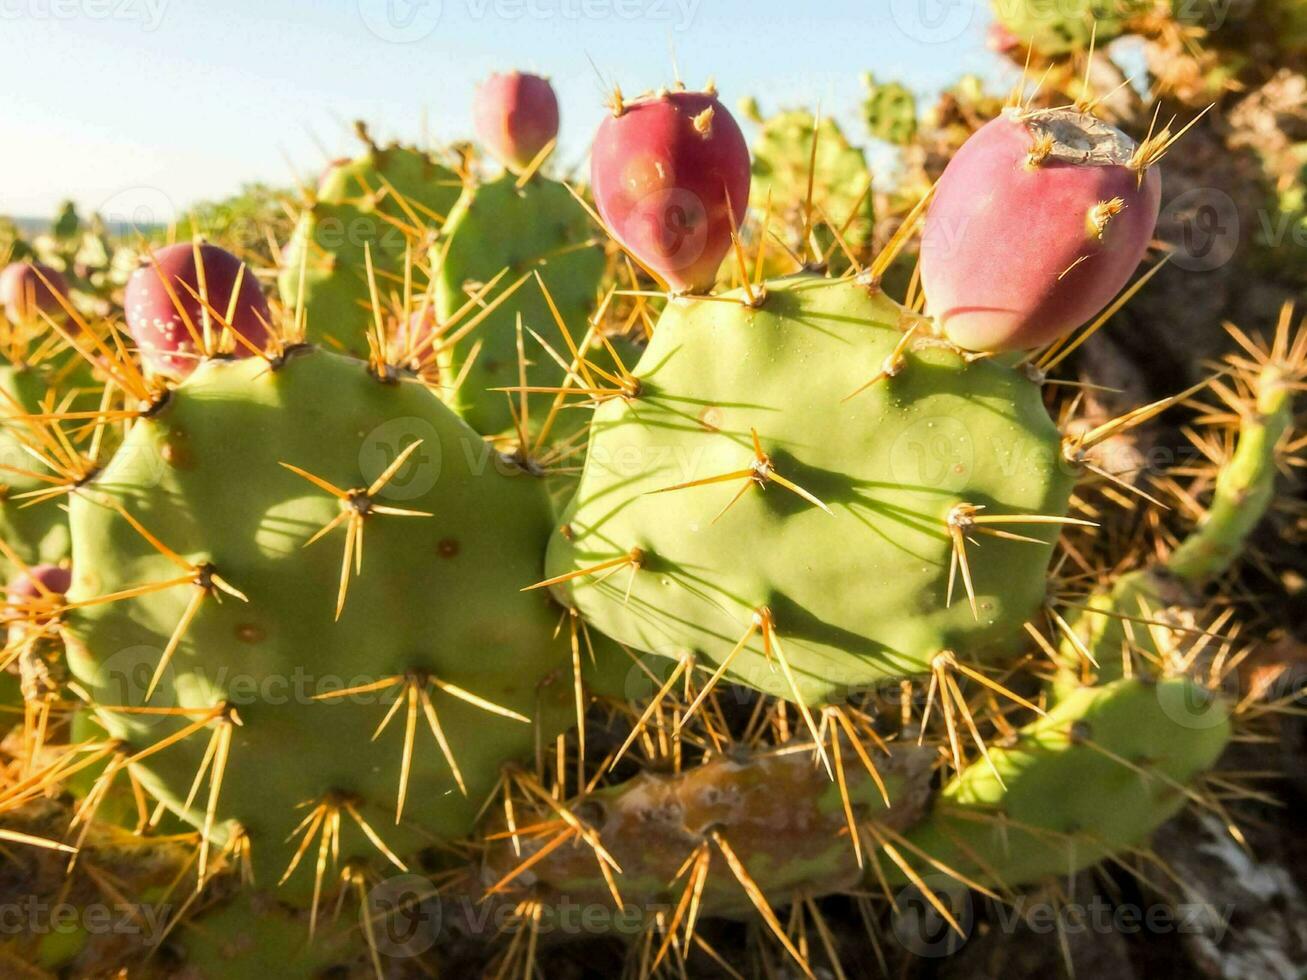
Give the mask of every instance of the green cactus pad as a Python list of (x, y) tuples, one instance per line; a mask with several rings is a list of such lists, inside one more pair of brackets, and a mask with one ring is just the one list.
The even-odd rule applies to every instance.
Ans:
[[(258, 360), (206, 362), (150, 416), (137, 422), (107, 468), (71, 501), (76, 578), (69, 598), (82, 601), (187, 574), (155, 549), (109, 504), (119, 503), (170, 549), (194, 564), (211, 563), (214, 572), (249, 598), (207, 595), (149, 703), (198, 709), (228, 702), (237, 715), (217, 817), (238, 820), (251, 837), (260, 883), (276, 882), (294, 847), (284, 841), (307, 811), (296, 807), (335, 794), (350, 801), (397, 854), (468, 831), (503, 762), (530, 753), (538, 738), (550, 738), (574, 717), (567, 639), (553, 637), (559, 613), (541, 593), (521, 594), (520, 583), (537, 578), (551, 514), (542, 486), (495, 455), (424, 386), (381, 382), (360, 361), (301, 347), (276, 369)], [(139, 751), (194, 719), (116, 712), (112, 706), (140, 705), (169, 638), (199, 586), (185, 582), (172, 588), (77, 609), (68, 622), (70, 666), (112, 734)], [(535, 721), (535, 725), (503, 717), (431, 685), (428, 690), (469, 790), (464, 797), (421, 716), (403, 826), (393, 826), (405, 712), (375, 743), (372, 736), (401, 687), (337, 699), (314, 696), (412, 672), (450, 684)], [(293, 464), (344, 489), (366, 486), (417, 438), (423, 443), (372, 504), (428, 512), (430, 518), (372, 513), (364, 519), (365, 556), (337, 622), (334, 617), (346, 531), (342, 526), (307, 547), (313, 533), (343, 512), (340, 501), (279, 463)], [(218, 721), (139, 765), (150, 790), (193, 823), (201, 819), (206, 793), (188, 810), (183, 803)], [(376, 852), (345, 816), (344, 855)]]
[[(373, 322), (365, 264), (365, 248), (370, 249), (382, 303), (399, 290), (397, 283), (403, 276), (406, 243), (411, 245), (415, 258), (456, 201), (463, 185), (457, 175), (424, 152), (396, 144), (380, 148), (370, 143), (364, 154), (351, 162), (334, 167), (324, 179), (312, 203), (307, 205), (285, 250), (278, 282), (282, 302), (293, 308), (300, 293), (300, 268), (304, 268), (303, 292), (309, 339), (360, 355), (368, 352), (364, 334)], [(413, 288), (420, 292), (427, 284), (418, 277)]]
[[(840, 225), (849, 222), (843, 233), (845, 243), (856, 246), (868, 241), (872, 231), (873, 212), (870, 195), (863, 196), (871, 177), (863, 151), (851, 145), (834, 120), (824, 117), (818, 124), (811, 113), (803, 110), (784, 111), (765, 119), (756, 114), (756, 106), (753, 111), (762, 128), (752, 147), (751, 207), (765, 209), (770, 195), (772, 212), (786, 228), (801, 226), (809, 191), (809, 173), (814, 170), (817, 178), (812, 187), (814, 208), (820, 209), (813, 222), (821, 221), (821, 212)], [(818, 139), (815, 166), (812, 161), (814, 130)], [(856, 217), (852, 213), (856, 205), (860, 209)]]
[[(25, 564), (56, 563), (68, 557), (70, 546), (67, 517), (59, 499), (37, 502), (21, 497), (23, 493), (51, 488), (51, 483), (29, 474), (44, 473), (53, 476), (43, 464), (23, 448), (24, 441), (32, 442), (19, 422), (10, 421), (0, 424), (0, 512), (0, 537)], [(91, 378), (78, 357), (78, 363), (56, 371), (45, 365), (37, 366), (6, 364), (0, 365), (0, 417), (39, 412), (42, 399), (53, 389), (63, 396), (73, 391), (91, 391)], [(96, 398), (76, 397), (72, 407), (79, 409), (94, 408)], [(15, 572), (7, 558), (0, 556), (0, 572), (6, 580)]]
[(871, 73), (865, 73), (862, 79), (865, 92), (863, 104), (863, 116), (872, 135), (891, 144), (905, 146), (913, 142), (917, 129), (917, 109), (915, 96), (899, 82), (878, 82)]
[[(1047, 715), (1021, 730), (1015, 746), (988, 749), (994, 768), (977, 759), (942, 789), (931, 816), (907, 836), (918, 849), (975, 881), (1010, 888), (1049, 876), (1069, 874), (1145, 842), (1152, 832), (1191, 800), (1186, 787), (1214, 763), (1230, 739), (1229, 705), (1189, 680), (1178, 678), (1156, 682), (1123, 679), (1101, 687), (1084, 687), (1066, 697)], [(888, 879), (907, 883), (900, 870), (885, 857), (881, 859)]]
[[(182, 923), (173, 936), (169, 947), (181, 962), (180, 975), (201, 980), (238, 980), (275, 976), (284, 980), (317, 980), (326, 976), (347, 980), (375, 977), (358, 917), (321, 915), (316, 933), (310, 938), (308, 913), (279, 902), (274, 895), (256, 892), (238, 895), (229, 902)], [(148, 977), (179, 976), (177, 972), (166, 966), (156, 974), (148, 963), (142, 973)]]
[[(900, 325), (910, 315), (872, 286), (803, 276), (771, 282), (762, 308), (705, 299), (678, 299), (669, 304), (635, 372), (643, 388), (637, 398), (609, 400), (597, 410), (580, 487), (551, 543), (546, 569), (551, 579), (609, 561), (607, 570), (576, 577), (557, 586), (594, 626), (630, 647), (676, 658), (693, 652), (705, 668), (721, 662), (744, 635), (756, 612), (768, 609), (802, 698), (811, 704), (837, 698), (847, 689), (925, 671), (932, 656), (945, 649), (978, 656), (1011, 640), (1044, 598), (1046, 570), (1056, 529), (1048, 524), (1004, 525), (1040, 544), (977, 535), (968, 550), (980, 616), (974, 618), (959, 580), (950, 606), (945, 602), (951, 550), (945, 519), (960, 502), (986, 507), (985, 514), (1062, 516), (1074, 477), (1061, 463), (1059, 435), (1042, 404), (1039, 388), (1022, 373), (987, 359), (973, 360), (929, 337), (913, 345), (900, 372), (845, 400), (875, 375), (902, 337)], [(767, 657), (757, 628), (729, 670), (731, 678), (767, 692), (792, 697), (787, 677)], [(778, 473), (828, 505), (830, 514), (775, 482), (752, 486), (724, 512), (749, 478), (661, 492), (681, 484), (747, 470), (755, 460), (751, 427)], [(639, 548), (639, 570), (611, 564)]]
[[(525, 274), (539, 273), (575, 342), (579, 344), (588, 329), (587, 319), (595, 308), (605, 264), (604, 252), (588, 215), (564, 185), (537, 175), (518, 188), (516, 176), (509, 174), (466, 190), (452, 211), (432, 257), (438, 265), (435, 308), (438, 321), (445, 322), (469, 301), (469, 290), (508, 270), (501, 287), (507, 288)], [(487, 435), (498, 435), (513, 428), (510, 405), (518, 396), (493, 389), (520, 386), (516, 320), (540, 335), (567, 361), (572, 357), (538, 283), (528, 279), (466, 338), (448, 350), (441, 368), (451, 378), (459, 376), (478, 341), (481, 348), (454, 397), (453, 406), (473, 428)], [(565, 372), (532, 336), (524, 331), (523, 348), (528, 362), (527, 385), (548, 387), (562, 384)], [(531, 399), (533, 422), (538, 425), (546, 415), (553, 396), (539, 394)], [(556, 437), (585, 420), (585, 413), (570, 408), (553, 432)], [(586, 355), (610, 366), (605, 353), (592, 348)]]

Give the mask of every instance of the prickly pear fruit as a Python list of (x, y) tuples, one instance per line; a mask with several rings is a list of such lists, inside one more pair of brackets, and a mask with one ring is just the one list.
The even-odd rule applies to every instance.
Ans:
[(1159, 210), (1160, 176), (1128, 136), (1088, 114), (1066, 108), (1024, 112), (1011, 108), (973, 134), (947, 166), (927, 214), (920, 261), (928, 311), (956, 344), (977, 351), (1017, 350), (1039, 346), (1071, 331), (1100, 312), (1124, 285), (1142, 258), (1153, 233)]
[[(256, 348), (262, 348), (267, 338), (267, 325), (271, 319), (269, 308), (252, 271), (232, 254), (212, 244), (184, 242), (161, 249), (127, 281), (124, 303), (128, 328), (139, 349), (144, 364), (151, 372), (182, 378), (194, 371), (200, 355), (197, 338), (211, 351), (218, 342), (224, 320)], [(233, 357), (247, 357), (253, 352), (237, 340), (230, 350)]]
[(597, 132), (592, 150), (591, 187), (600, 214), (620, 243), (678, 292), (700, 292), (712, 286), (722, 258), (730, 248), (733, 226), (743, 220), (750, 189), (750, 163), (746, 142), (735, 120), (713, 92), (661, 91), (627, 102), (618, 101)]
[(55, 294), (68, 295), (68, 285), (66, 279), (58, 270), (46, 265), (27, 262), (15, 262), (5, 267), (0, 274), (0, 301), (9, 320), (20, 323), (37, 320), (40, 313), (62, 319), (63, 309)]
[(30, 602), (43, 597), (64, 595), (71, 584), (71, 572), (68, 568), (46, 563), (29, 568), (10, 581), (5, 587), (6, 599), (11, 606)]
[(473, 119), (477, 137), (493, 155), (511, 171), (520, 172), (528, 167), (547, 144), (557, 136), (559, 128), (559, 108), (557, 98), (548, 80), (536, 75), (513, 71), (505, 74), (494, 73), (478, 86), (474, 95)]

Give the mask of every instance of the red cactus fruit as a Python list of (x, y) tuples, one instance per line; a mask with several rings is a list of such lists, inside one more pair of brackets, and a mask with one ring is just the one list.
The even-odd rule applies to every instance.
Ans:
[(51, 564), (39, 564), (29, 568), (12, 579), (5, 587), (5, 605), (0, 618), (9, 624), (13, 641), (12, 630), (34, 622), (47, 622), (54, 614), (57, 606), (71, 586), (71, 571), (67, 568)]
[(66, 594), (71, 584), (71, 571), (67, 568), (51, 564), (38, 564), (19, 574), (6, 585), (5, 590), (7, 602), (14, 606), (44, 598), (48, 595), (59, 596)]
[(987, 48), (997, 54), (1006, 55), (1019, 49), (1021, 45), (1020, 39), (1011, 30), (995, 20), (987, 29), (985, 39)]
[[(252, 271), (247, 268), (241, 274), (242, 262), (229, 252), (207, 243), (198, 246), (204, 270), (202, 290), (192, 242), (171, 245), (154, 253), (154, 263), (145, 263), (131, 275), (125, 290), (124, 303), (128, 328), (138, 347), (143, 362), (150, 371), (179, 378), (189, 375), (198, 364), (199, 352), (187, 321), (201, 339), (204, 335), (204, 308), (196, 294), (206, 295), (208, 306), (256, 347), (262, 349), (267, 339), (266, 325), (271, 319), (269, 308)], [(238, 340), (231, 354), (236, 357), (251, 356), (251, 351)], [(210, 335), (215, 344), (222, 326), (210, 316)], [(233, 308), (231, 296), (240, 275), (239, 293)]]
[(950, 339), (962, 347), (978, 351), (1022, 350), (1040, 346), (1070, 332), (1099, 313), (1127, 283), (1151, 240), (1159, 212), (1160, 178), (1149, 156), (1122, 132), (1090, 115), (1069, 108), (1023, 112), (1011, 108), (976, 132), (961, 148), (942, 174), (926, 216), (919, 265), (928, 310)]
[(406, 334), (404, 338), (407, 349), (416, 353), (418, 359), (429, 358), (434, 348), (433, 336), (437, 331), (437, 320), (435, 314), (434, 303), (419, 298), (417, 309), (409, 315)]
[(58, 270), (46, 265), (27, 262), (15, 262), (6, 266), (0, 274), (0, 302), (4, 307), (7, 316), (11, 321), (23, 323), (36, 320), (42, 312), (61, 321), (64, 317), (64, 310), (56, 296), (56, 292), (64, 297), (68, 296), (68, 286), (65, 278)]
[(557, 136), (559, 128), (559, 108), (557, 98), (548, 80), (535, 75), (514, 71), (504, 74), (493, 74), (478, 86), (474, 94), (473, 117), (477, 137), (493, 155), (512, 171), (521, 172), (536, 158), (546, 145)]
[(591, 177), (593, 194), (601, 216), (622, 245), (678, 292), (707, 291), (714, 283), (719, 265), (730, 248), (733, 223), (743, 222), (750, 189), (750, 164), (747, 146), (737, 123), (713, 92), (662, 91), (628, 102), (616, 101), (612, 115), (600, 125), (592, 150)]

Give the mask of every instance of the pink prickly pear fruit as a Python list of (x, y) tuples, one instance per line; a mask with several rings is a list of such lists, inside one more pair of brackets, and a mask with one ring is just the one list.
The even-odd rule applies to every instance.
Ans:
[(1100, 312), (1127, 283), (1151, 241), (1159, 212), (1160, 178), (1151, 158), (1122, 132), (1088, 114), (1070, 109), (1027, 111), (1009, 109), (974, 133), (945, 168), (927, 212), (920, 254), (920, 271), (928, 312), (956, 345), (975, 351), (1023, 350), (1041, 346), (1077, 328)]
[(521, 172), (531, 164), (549, 142), (557, 137), (559, 129), (559, 105), (549, 80), (536, 75), (513, 71), (505, 74), (493, 74), (476, 88), (473, 104), (473, 119), (477, 137), (496, 158), (513, 172)]
[[(154, 261), (142, 265), (129, 277), (124, 296), (127, 325), (148, 371), (181, 379), (193, 372), (201, 355), (194, 337), (204, 338), (204, 307), (197, 295), (205, 295), (210, 313), (215, 312), (256, 348), (262, 349), (267, 341), (267, 327), (272, 315), (253, 272), (231, 253), (205, 242), (197, 246), (203, 269), (202, 288), (194, 243), (187, 242), (168, 246), (153, 254)], [(252, 355), (250, 349), (237, 339), (231, 355), (240, 358)], [(210, 314), (209, 334), (215, 344), (222, 327)], [(232, 298), (239, 276), (240, 286), (233, 306)]]
[(38, 320), (41, 312), (62, 322), (66, 314), (56, 295), (68, 296), (68, 285), (66, 279), (58, 270), (43, 264), (17, 261), (6, 266), (0, 274), (0, 302), (4, 307), (7, 316), (11, 321), (25, 323)]
[(1008, 28), (996, 21), (990, 24), (986, 32), (985, 41), (988, 49), (998, 54), (1006, 55), (1018, 50), (1021, 45), (1020, 39)]
[(8, 604), (16, 605), (38, 599), (48, 595), (59, 596), (65, 595), (71, 585), (71, 570), (54, 564), (40, 564), (29, 567), (14, 578), (4, 587)]
[(51, 564), (39, 564), (26, 569), (10, 581), (5, 587), (5, 601), (4, 619), (12, 624), (20, 622), (47, 621), (53, 615), (56, 604), (64, 597), (71, 585), (71, 569)]
[(437, 331), (437, 319), (435, 314), (434, 303), (424, 299), (419, 301), (419, 308), (410, 314), (408, 319), (406, 340), (407, 348), (416, 354), (419, 359), (425, 359), (430, 357), (434, 348), (433, 336)]
[(676, 292), (702, 292), (712, 287), (722, 260), (731, 247), (732, 231), (744, 219), (751, 181), (749, 153), (741, 130), (729, 111), (719, 101), (714, 90), (702, 92), (662, 91), (629, 102), (615, 101), (612, 114), (599, 127), (591, 153), (591, 189), (600, 214), (618, 241)]

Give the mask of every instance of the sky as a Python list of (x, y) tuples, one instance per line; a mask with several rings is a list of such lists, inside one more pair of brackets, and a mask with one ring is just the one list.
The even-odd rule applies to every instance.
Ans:
[(558, 91), (564, 121), (558, 158), (567, 166), (582, 162), (608, 87), (618, 81), (628, 96), (673, 80), (673, 63), (692, 88), (713, 75), (728, 107), (745, 95), (755, 95), (764, 111), (817, 104), (841, 121), (855, 144), (866, 138), (858, 117), (862, 72), (869, 70), (926, 95), (971, 72), (997, 78), (1003, 70), (982, 43), (988, 19), (985, 0), (193, 0), (0, 0), (0, 214), (47, 217), (65, 197), (112, 220), (166, 221), (197, 200), (220, 198), (255, 180), (288, 186), (297, 174), (314, 173), (331, 157), (357, 152), (350, 123), (365, 118), (379, 138), (453, 140), (470, 136), (473, 86), (491, 71), (518, 68), (549, 75)]

